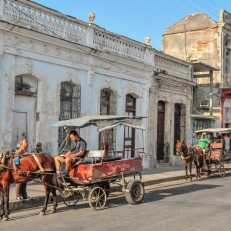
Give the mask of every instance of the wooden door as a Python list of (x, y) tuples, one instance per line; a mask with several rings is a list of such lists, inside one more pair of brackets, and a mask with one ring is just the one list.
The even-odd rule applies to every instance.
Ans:
[(28, 141), (28, 151), (30, 151), (35, 147), (36, 143), (36, 96), (28, 96), (17, 94), (16, 93), (15, 97), (13, 120), (12, 142), (12, 149), (15, 149), (17, 144), (19, 143), (21, 139), (25, 139), (25, 137)]
[(157, 160), (163, 160), (164, 154), (164, 136), (165, 118), (165, 102), (161, 101), (159, 101), (158, 104), (158, 113), (157, 130)]
[[(133, 158), (135, 155), (135, 129), (128, 127), (125, 126), (124, 131), (124, 143), (125, 157), (126, 159)], [(131, 95), (127, 95), (126, 98), (126, 111), (128, 116), (132, 116), (131, 117), (136, 115), (136, 99)]]

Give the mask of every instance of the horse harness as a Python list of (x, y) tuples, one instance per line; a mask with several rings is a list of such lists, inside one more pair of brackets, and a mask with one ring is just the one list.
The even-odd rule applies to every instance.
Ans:
[[(35, 160), (38, 165), (39, 169), (38, 171), (32, 172), (26, 171), (26, 172), (20, 169), (19, 170), (17, 166), (20, 163), (16, 164), (16, 156), (12, 154), (11, 155), (9, 151), (1, 151), (0, 149), (0, 171), (5, 170), (3, 169), (13, 170), (17, 172), (18, 174), (23, 173), (27, 173), (28, 176), (31, 173), (36, 173), (36, 174), (47, 171), (54, 171), (51, 169), (44, 169), (38, 159), (36, 155), (37, 154), (32, 153), (32, 154)], [(10, 158), (11, 160), (12, 163), (13, 161), (14, 168), (11, 168), (5, 165), (5, 162), (7, 158)]]

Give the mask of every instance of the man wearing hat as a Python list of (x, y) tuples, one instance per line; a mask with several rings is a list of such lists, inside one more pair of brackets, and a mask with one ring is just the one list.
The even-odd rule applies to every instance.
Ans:
[(37, 142), (36, 147), (34, 151), (36, 153), (42, 153), (42, 149), (41, 146), (42, 148), (42, 143), (41, 142)]

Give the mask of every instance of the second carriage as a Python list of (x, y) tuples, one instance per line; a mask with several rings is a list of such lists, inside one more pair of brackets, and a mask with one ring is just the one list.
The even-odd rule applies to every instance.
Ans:
[[(231, 151), (225, 151), (224, 145), (224, 141), (222, 138), (216, 142), (212, 142), (209, 144), (207, 149), (205, 150), (204, 163), (202, 170), (207, 176), (211, 175), (213, 173), (217, 173), (224, 178), (225, 174), (225, 163), (227, 163), (231, 162)], [(231, 133), (231, 128), (210, 128), (206, 129), (195, 131), (195, 135), (204, 134), (206, 135), (211, 134), (218, 133), (222, 135), (229, 134)]]

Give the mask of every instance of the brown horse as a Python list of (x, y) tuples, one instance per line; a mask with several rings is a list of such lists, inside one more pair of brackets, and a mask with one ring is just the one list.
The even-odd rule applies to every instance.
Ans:
[(192, 182), (192, 164), (194, 161), (194, 163), (196, 167), (196, 178), (198, 181), (201, 177), (201, 173), (203, 164), (203, 151), (199, 146), (193, 147), (189, 145), (186, 145), (184, 141), (181, 141), (177, 140), (176, 147), (176, 154), (181, 156), (182, 160), (183, 158), (186, 174), (185, 180), (186, 179), (187, 181), (188, 177), (188, 165), (189, 167), (190, 179)]
[(55, 213), (56, 211), (57, 203), (56, 188), (52, 187), (52, 181), (53, 173), (55, 170), (54, 160), (53, 157), (47, 154), (29, 154), (22, 156), (21, 160), (19, 165), (15, 165), (11, 163), (10, 159), (9, 152), (0, 151), (0, 197), (1, 201), (0, 220), (3, 221), (8, 221), (10, 212), (9, 207), (9, 196), (10, 184), (14, 182), (22, 183), (26, 183), (40, 176), (44, 185), (45, 193), (45, 200), (44, 205), (39, 215), (44, 215), (47, 207), (50, 191), (53, 195), (53, 208), (49, 213)]

